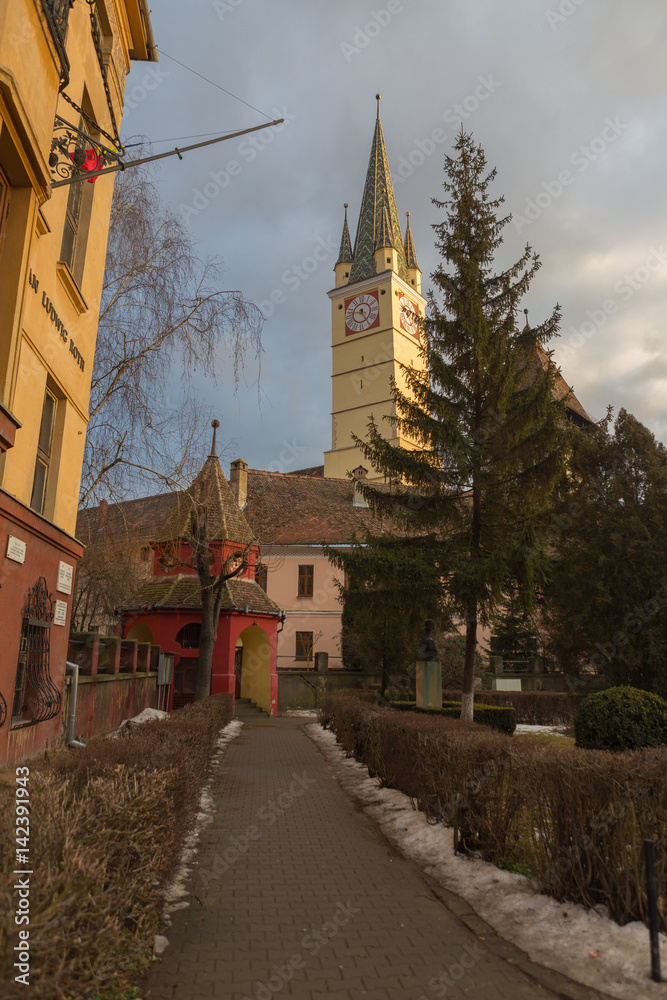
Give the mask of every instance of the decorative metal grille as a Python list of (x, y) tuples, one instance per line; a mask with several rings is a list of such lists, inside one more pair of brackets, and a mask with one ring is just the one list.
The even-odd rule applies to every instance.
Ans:
[(53, 616), (53, 598), (49, 592), (44, 578), (40, 577), (29, 593), (23, 612), (23, 621), (12, 713), (12, 722), (32, 725), (54, 718), (60, 710), (62, 701), (61, 695), (50, 677), (50, 632)]
[(42, 0), (42, 8), (49, 26), (56, 48), (61, 65), (60, 78), (60, 91), (69, 83), (69, 74), (70, 66), (65, 47), (65, 42), (69, 12), (75, 0)]
[[(117, 150), (108, 147), (56, 114), (49, 163), (54, 180), (66, 180), (72, 176), (83, 175), (88, 171), (101, 169), (121, 160)], [(100, 132), (99, 126), (86, 116), (87, 122)]]
[(4, 725), (7, 715), (7, 704), (3, 695), (0, 692), (0, 729)]
[(199, 649), (200, 643), (200, 639), (201, 627), (200, 623), (191, 623), (181, 628), (175, 639), (183, 649)]

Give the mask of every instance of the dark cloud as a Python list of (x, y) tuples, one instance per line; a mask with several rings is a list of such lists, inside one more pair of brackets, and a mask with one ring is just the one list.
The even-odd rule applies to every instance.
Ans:
[[(265, 322), (260, 407), (252, 370), (236, 400), (227, 387), (204, 389), (238, 455), (257, 467), (269, 467), (291, 448), (295, 468), (319, 463), (330, 444), (330, 306), (325, 293), (333, 284), (333, 253), (306, 274), (302, 266), (316, 248), (339, 243), (343, 201), (349, 201), (351, 228), (355, 229), (375, 117), (375, 91), (383, 92), (381, 111), (399, 213), (409, 210), (425, 290), (436, 259), (431, 224), (441, 217), (430, 198), (441, 195), (443, 159), (461, 121), (484, 147), (490, 164), (498, 168), (497, 188), (518, 220), (506, 228), (505, 259), (517, 257), (528, 240), (544, 262), (526, 303), (537, 320), (560, 301), (563, 311), (562, 337), (553, 344), (565, 375), (593, 416), (603, 416), (607, 403), (627, 408), (666, 439), (664, 306), (667, 259), (643, 280), (646, 259), (665, 242), (664, 158), (665, 130), (664, 42), (667, 13), (662, 0), (642, 0), (630, 6), (620, 0), (517, 0), (513, 3), (416, 0), (306, 4), (292, 0), (234, 0), (185, 4), (164, 0), (151, 16), (159, 47), (273, 117), (289, 116), (287, 125), (273, 135), (258, 132), (256, 140), (234, 140), (164, 163), (159, 176), (163, 197), (186, 215), (204, 253), (225, 258), (227, 283), (257, 302), (284, 295)], [(127, 86), (134, 99), (124, 118), (125, 134), (143, 133), (153, 140), (258, 125), (262, 116), (163, 57), (159, 66), (166, 76), (140, 100), (145, 66), (136, 65)], [(618, 307), (573, 348), (572, 338), (607, 299)]]

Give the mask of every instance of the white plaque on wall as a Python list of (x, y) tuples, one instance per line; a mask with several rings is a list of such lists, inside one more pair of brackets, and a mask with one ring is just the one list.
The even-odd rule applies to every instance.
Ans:
[(56, 590), (61, 593), (72, 594), (73, 566), (60, 560), (58, 570), (58, 576)]
[(26, 554), (26, 542), (14, 536), (9, 535), (7, 541), (6, 557), (20, 563), (24, 563)]
[(67, 601), (55, 600), (54, 610), (53, 625), (66, 626), (67, 610)]

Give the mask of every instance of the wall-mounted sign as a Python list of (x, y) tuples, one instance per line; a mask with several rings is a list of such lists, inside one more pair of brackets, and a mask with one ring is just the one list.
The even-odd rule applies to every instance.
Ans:
[[(69, 349), (74, 359), (83, 372), (85, 365), (85, 361), (75, 344), (57, 313), (53, 304), (44, 290), (42, 296), (41, 303), (52, 321), (63, 342), (66, 346), (69, 340)], [(35, 293), (38, 293), (39, 280), (30, 269), (28, 283)]]
[(60, 560), (58, 570), (58, 576), (56, 590), (62, 593), (68, 594), (72, 594), (73, 566)]
[(67, 617), (67, 602), (59, 600), (56, 600), (54, 604), (54, 611), (53, 624), (56, 625), (65, 626)]
[(26, 554), (26, 542), (9, 534), (7, 541), (6, 558), (8, 558), (19, 563), (24, 563)]

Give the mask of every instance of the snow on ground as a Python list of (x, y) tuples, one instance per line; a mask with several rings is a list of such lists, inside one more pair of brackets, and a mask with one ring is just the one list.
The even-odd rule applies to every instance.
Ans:
[(317, 709), (313, 708), (314, 709), (296, 709), (286, 710), (280, 713), (281, 716), (292, 717), (304, 717), (317, 718)]
[(123, 734), (127, 734), (133, 726), (152, 721), (168, 719), (170, 714), (154, 708), (145, 708), (142, 712), (130, 719), (124, 720), (117, 729), (107, 734), (106, 738), (117, 738)]
[[(657, 984), (650, 979), (649, 931), (640, 921), (621, 927), (605, 916), (572, 903), (560, 903), (536, 891), (529, 879), (497, 868), (477, 857), (465, 857), (454, 854), (452, 828), (428, 823), (423, 813), (412, 809), (409, 798), (401, 792), (380, 788), (376, 779), (370, 779), (365, 766), (346, 756), (333, 734), (315, 723), (305, 729), (321, 749), (347, 792), (361, 801), (366, 812), (401, 851), (417, 863), (444, 887), (468, 901), (480, 916), (500, 934), (526, 952), (533, 961), (558, 971), (583, 984), (623, 1000), (648, 1000), (652, 998), (667, 998), (667, 983)], [(664, 954), (667, 938), (661, 934), (661, 946)]]
[[(198, 812), (195, 818), (195, 823), (185, 839), (179, 865), (170, 884), (166, 888), (163, 893), (165, 900), (164, 918), (165, 930), (171, 925), (171, 914), (190, 905), (184, 897), (187, 895), (186, 884), (193, 866), (197, 864), (195, 856), (198, 852), (197, 844), (202, 828), (213, 821), (214, 802), (209, 790), (214, 779), (212, 774), (201, 792)], [(229, 743), (236, 739), (243, 727), (243, 722), (235, 719), (229, 723), (220, 731), (210, 763), (214, 767), (219, 763)], [(156, 935), (154, 941), (154, 953), (158, 955), (162, 954), (170, 942), (165, 935)]]
[(522, 734), (545, 734), (559, 736), (568, 736), (569, 734), (566, 726), (539, 725), (525, 724), (517, 724), (515, 731), (515, 735)]

